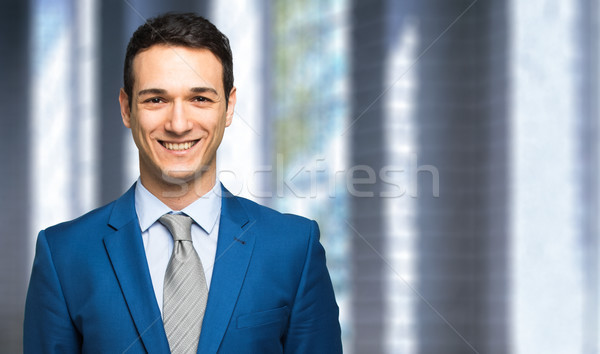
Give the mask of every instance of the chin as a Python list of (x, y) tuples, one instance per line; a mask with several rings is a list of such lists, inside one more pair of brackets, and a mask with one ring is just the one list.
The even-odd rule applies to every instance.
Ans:
[(192, 171), (180, 171), (175, 172), (171, 171), (162, 171), (162, 177), (163, 181), (172, 184), (178, 184), (192, 181), (199, 176), (199, 173), (195, 173)]

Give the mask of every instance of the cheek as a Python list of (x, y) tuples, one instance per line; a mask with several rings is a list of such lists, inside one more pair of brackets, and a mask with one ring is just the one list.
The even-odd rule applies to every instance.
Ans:
[(159, 120), (151, 115), (146, 115), (142, 117), (135, 120), (134, 125), (132, 123), (132, 130), (135, 125), (135, 130), (137, 135), (144, 139), (148, 138), (151, 132), (157, 129), (157, 121)]
[(151, 147), (152, 143), (150, 137), (148, 133), (149, 132), (148, 127), (142, 124), (139, 120), (134, 120), (136, 121), (132, 121), (131, 127), (133, 139), (135, 144), (139, 150), (148, 151)]
[(225, 124), (224, 120), (221, 120), (213, 126), (213, 128), (211, 140), (214, 144), (219, 144), (223, 137), (224, 132), (225, 128)]
[(132, 121), (131, 128), (133, 133), (134, 139), (139, 140), (137, 141), (143, 140), (143, 128), (139, 123), (137, 120), (136, 121)]
[(209, 140), (213, 141), (221, 135), (224, 129), (224, 121), (225, 123), (224, 117), (221, 117), (220, 115), (213, 112), (213, 114), (205, 114), (200, 117), (200, 125), (201, 129), (205, 131)]
[(220, 135), (222, 135), (225, 130), (227, 122), (226, 113), (224, 110), (223, 112), (219, 112), (219, 115), (217, 119), (215, 119), (215, 132), (219, 134)]

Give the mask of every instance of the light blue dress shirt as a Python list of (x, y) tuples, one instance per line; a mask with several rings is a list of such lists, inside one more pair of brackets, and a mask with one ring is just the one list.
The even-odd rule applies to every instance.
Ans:
[[(135, 190), (135, 208), (139, 220), (146, 257), (157, 302), (162, 314), (164, 277), (173, 249), (173, 239), (166, 227), (157, 220), (163, 215), (173, 211), (145, 188), (138, 178)], [(217, 245), (221, 207), (221, 191), (220, 182), (217, 180), (213, 189), (179, 212), (173, 213), (184, 213), (194, 220), (191, 230), (193, 245), (201, 260), (205, 273), (206, 282), (209, 289), (213, 270)]]

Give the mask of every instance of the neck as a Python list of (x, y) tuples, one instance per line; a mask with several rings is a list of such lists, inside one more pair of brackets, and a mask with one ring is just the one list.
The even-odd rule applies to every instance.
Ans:
[(155, 180), (151, 178), (145, 178), (144, 174), (141, 174), (140, 179), (144, 187), (166, 205), (174, 211), (180, 211), (210, 191), (214, 186), (216, 182), (216, 173), (213, 169), (203, 173), (200, 177), (187, 181), (179, 180), (174, 183), (175, 179), (170, 181), (160, 180)]

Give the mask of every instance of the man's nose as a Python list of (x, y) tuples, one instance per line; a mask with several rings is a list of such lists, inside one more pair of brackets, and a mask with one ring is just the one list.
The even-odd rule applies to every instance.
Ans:
[(170, 116), (165, 126), (166, 130), (179, 135), (183, 134), (192, 129), (193, 125), (191, 121), (187, 119), (183, 105), (181, 102), (175, 101), (173, 104)]

